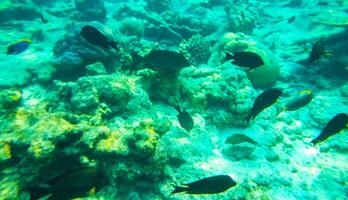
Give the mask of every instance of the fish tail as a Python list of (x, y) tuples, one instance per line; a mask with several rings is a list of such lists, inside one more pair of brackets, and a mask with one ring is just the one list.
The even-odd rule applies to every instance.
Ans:
[(321, 141), (317, 138), (316, 138), (314, 139), (309, 143), (313, 143), (311, 144), (315, 145)]
[(186, 192), (188, 188), (186, 187), (176, 186), (174, 190), (171, 194), (179, 193), (182, 192)]

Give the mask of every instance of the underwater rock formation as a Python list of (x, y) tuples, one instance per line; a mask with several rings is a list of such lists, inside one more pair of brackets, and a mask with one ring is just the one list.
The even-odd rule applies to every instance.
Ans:
[(40, 18), (41, 16), (40, 12), (32, 5), (31, 4), (27, 5), (23, 4), (16, 4), (12, 5), (11, 3), (7, 2), (3, 2), (0, 8), (0, 16), (1, 20), (0, 23), (11, 22), (9, 21), (16, 20), (25, 20), (29, 21), (34, 20), (37, 18)]
[(227, 6), (226, 5), (225, 11), (228, 19), (227, 24), (227, 30), (228, 30), (232, 32), (240, 32), (246, 34), (252, 34), (254, 29), (256, 25), (255, 20), (255, 13), (250, 13), (250, 11), (245, 11), (239, 12), (239, 6), (231, 5)]
[(105, 20), (106, 16), (106, 9), (102, 0), (74, 0), (75, 5), (77, 12), (75, 12), (73, 18), (75, 18), (82, 21), (98, 21), (102, 22)]

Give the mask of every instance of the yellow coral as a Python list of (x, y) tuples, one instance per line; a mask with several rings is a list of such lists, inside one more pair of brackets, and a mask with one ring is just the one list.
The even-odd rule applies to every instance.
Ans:
[(0, 156), (1, 154), (0, 160), (6, 160), (11, 158), (12, 157), (11, 148), (10, 144), (2, 142), (0, 144)]
[(125, 145), (121, 138), (121, 133), (117, 131), (114, 131), (110, 133), (110, 134), (107, 138), (100, 141), (97, 145), (97, 149), (100, 151), (110, 153), (125, 154), (128, 152), (128, 148), (126, 144)]
[(54, 146), (52, 142), (48, 141), (34, 141), (31, 145), (28, 150), (30, 152), (34, 155), (35, 158), (39, 158), (43, 156), (44, 154), (48, 154), (50, 152), (54, 150)]

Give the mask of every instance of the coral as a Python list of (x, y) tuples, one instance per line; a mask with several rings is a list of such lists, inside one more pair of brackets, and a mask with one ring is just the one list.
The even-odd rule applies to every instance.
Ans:
[(247, 34), (251, 34), (256, 25), (255, 20), (255, 13), (250, 13), (250, 11), (239, 11), (239, 7), (233, 6), (226, 6), (225, 11), (227, 15), (228, 20), (227, 25), (227, 30), (231, 32), (241, 32)]
[(103, 64), (104, 63), (98, 62), (96, 62), (96, 63), (88, 65), (84, 68), (86, 68), (86, 75), (90, 75), (88, 76), (95, 75), (106, 75), (107, 73), (107, 72)]
[(35, 141), (33, 141), (28, 149), (28, 153), (32, 155), (33, 155), (33, 157), (37, 159), (39, 158), (46, 157), (46, 158), (49, 157), (49, 156), (55, 148), (55, 146), (51, 141), (47, 141), (37, 140)]
[(158, 0), (146, 0), (148, 9), (155, 12), (160, 13), (165, 11), (169, 8), (170, 4), (170, 0), (156, 1)]
[(75, 18), (76, 18), (82, 21), (90, 21), (94, 20), (101, 21), (101, 22), (105, 20), (107, 12), (106, 13), (106, 9), (102, 0), (75, 0), (75, 6), (77, 10)]
[(192, 68), (186, 68), (182, 70), (179, 79), (181, 88), (180, 91), (183, 99), (187, 101), (192, 110), (200, 111), (207, 109), (206, 117), (212, 119), (214, 124), (219, 126), (229, 124), (240, 125), (242, 124), (242, 120), (241, 116), (248, 111), (248, 103), (249, 97), (252, 93), (252, 89), (248, 84), (245, 74), (241, 71), (231, 68), (228, 64), (224, 64), (214, 68), (215, 69), (207, 68), (202, 68), (198, 69)]
[(99, 102), (98, 93), (96, 88), (91, 80), (87, 80), (85, 81), (81, 80), (76, 83), (71, 89), (72, 95), (70, 99), (70, 102), (72, 106), (72, 110), (77, 113), (83, 113), (90, 114), (95, 112), (98, 107)]
[(119, 156), (124, 156), (128, 155), (129, 151), (129, 146), (128, 148), (126, 137), (128, 137), (124, 129), (120, 131), (114, 131), (110, 132), (108, 136), (104, 139), (100, 140), (96, 146), (96, 152), (105, 154), (106, 153), (110, 154), (115, 154)]
[(11, 148), (10, 144), (2, 141), (0, 141), (0, 152), (1, 158), (0, 156), (0, 161), (4, 161), (9, 159), (12, 158)]
[(183, 40), (180, 44), (180, 50), (189, 61), (191, 64), (196, 65), (208, 63), (207, 62), (210, 56), (210, 46), (208, 42), (200, 35), (195, 35), (190, 38), (191, 39), (185, 40)]
[(36, 10), (35, 6), (28, 4), (30, 5), (20, 4), (14, 4), (14, 5), (10, 3), (2, 2), (2, 4), (0, 8), (0, 18), (2, 19), (0, 23), (3, 23), (8, 22), (14, 20), (35, 20), (35, 19), (40, 17), (40, 13)]
[(22, 92), (18, 90), (6, 89), (8, 90), (2, 90), (0, 94), (0, 109), (10, 109), (15, 107), (19, 105), (21, 101), (22, 96)]
[(270, 87), (274, 85), (278, 79), (280, 75), (280, 66), (277, 60), (271, 51), (259, 42), (243, 34), (226, 33), (220, 40), (214, 48), (218, 51), (226, 51), (232, 53), (234, 52), (247, 51), (256, 53), (263, 59), (264, 65), (256, 68), (247, 72), (247, 76), (255, 88), (265, 88)]
[(129, 17), (124, 19), (119, 22), (119, 29), (121, 33), (126, 35), (133, 36), (131, 35), (140, 37), (144, 34), (145, 26), (144, 21), (140, 19), (133, 17)]

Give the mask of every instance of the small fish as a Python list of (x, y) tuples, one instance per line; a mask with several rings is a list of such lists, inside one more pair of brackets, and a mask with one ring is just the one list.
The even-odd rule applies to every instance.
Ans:
[(314, 43), (313, 47), (312, 48), (308, 59), (309, 63), (313, 63), (317, 61), (323, 56), (326, 54), (325, 45), (325, 40), (326, 39), (322, 38), (320, 39)]
[(103, 171), (99, 169), (92, 167), (88, 167), (66, 172), (52, 179), (45, 183), (46, 185), (40, 184), (40, 186), (31, 186), (27, 188), (31, 196), (30, 200), (37, 200), (49, 195), (48, 200), (69, 200), (74, 198), (85, 197), (93, 194), (106, 184), (106, 177)]
[(265, 64), (261, 57), (257, 54), (253, 52), (233, 52), (233, 55), (229, 53), (225, 52), (226, 56), (226, 60), (230, 60), (233, 59), (232, 63), (241, 67), (244, 67), (249, 69), (247, 70), (251, 70), (253, 69), (264, 65)]
[(312, 90), (308, 89), (305, 89), (300, 92), (288, 101), (288, 102), (285, 106), (285, 110), (288, 111), (293, 111), (303, 107), (309, 104), (313, 98), (313, 94)]
[(272, 88), (267, 90), (266, 90), (259, 95), (254, 102), (254, 103), (250, 112), (244, 120), (244, 121), (248, 122), (252, 119), (253, 119), (260, 113), (265, 109), (270, 106), (277, 101), (278, 98), (283, 94), (281, 90), (276, 88)]
[(184, 110), (182, 110), (178, 107), (175, 107), (178, 112), (178, 113), (177, 117), (181, 127), (185, 129), (188, 132), (190, 132), (194, 126), (194, 122), (192, 118), (189, 113)]
[(226, 139), (225, 142), (227, 144), (237, 144), (244, 143), (244, 142), (253, 144), (258, 145), (260, 145), (257, 142), (248, 136), (244, 134), (235, 134), (231, 136)]
[(294, 22), (296, 18), (296, 16), (291, 16), (293, 17), (290, 17), (287, 21), (289, 24)]
[(118, 45), (115, 41), (113, 41), (108, 38), (102, 33), (97, 29), (95, 27), (88, 25), (86, 25), (81, 29), (80, 34), (86, 41), (92, 44), (99, 46), (103, 48), (108, 48), (106, 49), (112, 48), (116, 50), (119, 50)]
[(187, 194), (214, 194), (223, 192), (236, 185), (237, 183), (228, 175), (217, 175), (219, 176), (214, 176), (206, 178), (190, 183), (186, 184), (181, 184), (184, 186), (176, 186), (172, 194), (183, 192)]
[(11, 45), (7, 47), (7, 55), (14, 54), (19, 54), (23, 52), (27, 49), (28, 49), (28, 48), (32, 42), (30, 39), (22, 39), (18, 41), (13, 44), (11, 44)]
[(348, 115), (344, 113), (339, 113), (341, 114), (338, 114), (330, 120), (321, 132), (319, 136), (311, 141), (311, 143), (315, 145), (325, 140), (331, 136), (338, 133), (345, 128), (348, 124)]

